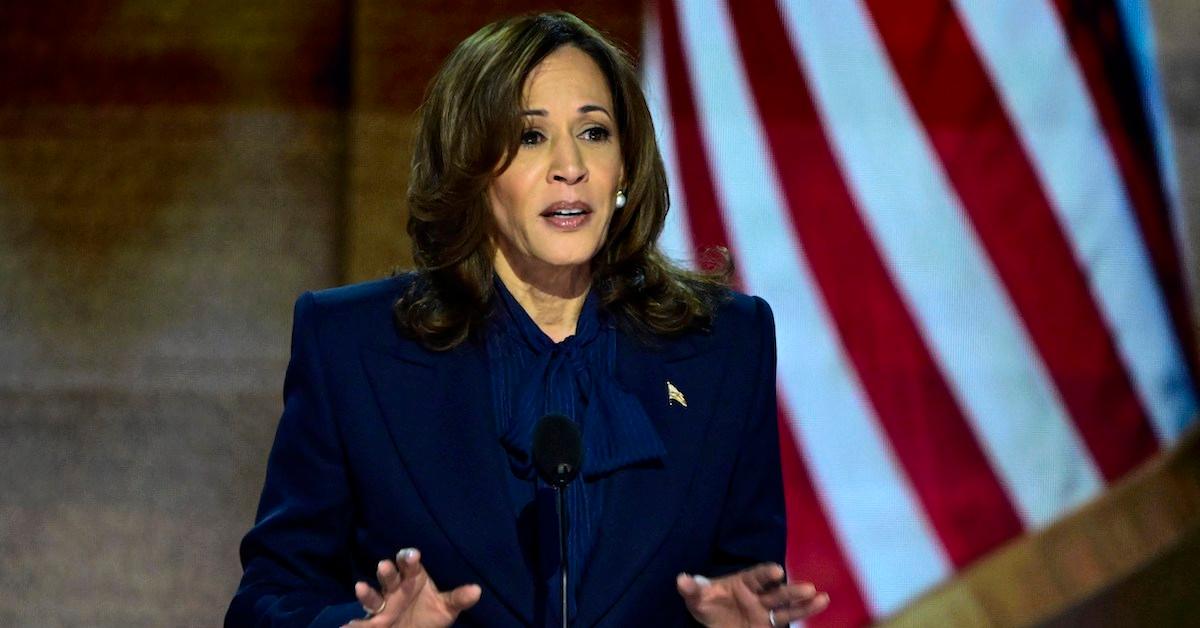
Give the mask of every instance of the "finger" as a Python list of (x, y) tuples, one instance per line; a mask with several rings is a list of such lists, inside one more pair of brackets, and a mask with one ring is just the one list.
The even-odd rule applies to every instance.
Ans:
[(801, 618), (812, 616), (826, 609), (830, 602), (829, 593), (821, 592), (805, 603), (801, 604), (797, 610), (802, 613)]
[(409, 547), (401, 550), (396, 554), (396, 564), (399, 570), (401, 580), (408, 580), (416, 577), (424, 572), (423, 567), (420, 562), (421, 555), (418, 549)]
[(374, 611), (379, 609), (383, 603), (383, 596), (366, 582), (360, 581), (355, 584), (355, 595), (361, 605), (368, 611)]
[(381, 560), (377, 565), (377, 578), (380, 584), (381, 590), (381, 594), (386, 598), (388, 594), (399, 589), (401, 582), (401, 577), (397, 569), (396, 565), (389, 560)]
[(811, 583), (800, 583), (782, 586), (768, 591), (759, 595), (759, 601), (764, 608), (775, 608), (791, 606), (801, 606), (813, 600), (819, 593)]
[(711, 581), (703, 576), (695, 576), (684, 573), (680, 573), (677, 577), (677, 589), (688, 604), (693, 604), (700, 601), (704, 591), (707, 587), (711, 586)]
[[(420, 597), (422, 591), (430, 581), (427, 574), (420, 560), (420, 552), (414, 548), (406, 548), (397, 552), (396, 563), (400, 577), (400, 584), (398, 592), (402, 597), (403, 601), (416, 600)], [(438, 592), (434, 586), (433, 593)]]
[(750, 590), (756, 593), (762, 593), (779, 586), (785, 580), (785, 572), (779, 564), (765, 563), (738, 572), (743, 581)]
[(776, 624), (782, 626), (793, 621), (802, 620), (813, 616), (827, 608), (829, 603), (829, 597), (827, 593), (820, 593), (803, 605), (775, 609)]
[(455, 615), (470, 608), (476, 604), (481, 597), (482, 591), (478, 585), (468, 584), (456, 588), (448, 592), (442, 594), (445, 603), (449, 611)]
[(360, 604), (368, 613), (368, 617), (351, 621), (343, 626), (350, 628), (367, 628), (373, 626), (387, 626), (387, 623), (380, 624), (377, 620), (381, 617), (374, 612), (383, 609), (384, 597), (366, 582), (360, 581), (355, 584), (355, 594)]

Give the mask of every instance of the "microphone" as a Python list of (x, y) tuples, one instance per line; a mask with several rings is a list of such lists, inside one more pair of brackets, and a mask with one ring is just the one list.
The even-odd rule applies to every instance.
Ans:
[(568, 627), (568, 604), (567, 521), (565, 505), (565, 488), (579, 473), (583, 457), (582, 437), (578, 425), (562, 414), (548, 414), (540, 419), (535, 427), (531, 452), (535, 468), (540, 478), (555, 488), (557, 499), (556, 511), (559, 524), (559, 539), (561, 578), (561, 607), (562, 627)]
[(565, 488), (578, 474), (582, 461), (583, 453), (581, 432), (578, 426), (566, 416), (559, 414), (548, 414), (540, 419), (535, 427), (532, 446), (532, 458), (538, 474), (545, 482), (559, 489)]

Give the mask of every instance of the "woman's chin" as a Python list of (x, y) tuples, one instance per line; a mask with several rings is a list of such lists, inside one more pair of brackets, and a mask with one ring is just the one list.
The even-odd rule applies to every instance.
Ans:
[(590, 268), (590, 258), (581, 256), (552, 256), (554, 257), (537, 258), (538, 265), (545, 269), (555, 272), (571, 272), (584, 271)]
[(589, 268), (591, 260), (596, 252), (592, 247), (585, 250), (581, 247), (564, 248), (535, 251), (532, 257), (536, 265), (549, 269), (553, 269), (557, 271), (569, 271)]

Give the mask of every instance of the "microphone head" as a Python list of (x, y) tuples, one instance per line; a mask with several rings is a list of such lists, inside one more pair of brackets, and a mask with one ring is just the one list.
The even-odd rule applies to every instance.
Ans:
[(582, 437), (578, 425), (562, 414), (550, 414), (541, 418), (535, 428), (532, 447), (532, 458), (538, 474), (545, 482), (561, 489), (575, 479), (581, 467), (583, 455)]

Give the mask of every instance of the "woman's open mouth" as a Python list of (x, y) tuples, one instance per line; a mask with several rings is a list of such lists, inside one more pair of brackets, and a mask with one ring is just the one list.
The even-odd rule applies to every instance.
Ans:
[(551, 204), (539, 215), (548, 222), (555, 230), (570, 231), (578, 229), (586, 223), (593, 211), (587, 203), (580, 201), (562, 201)]

